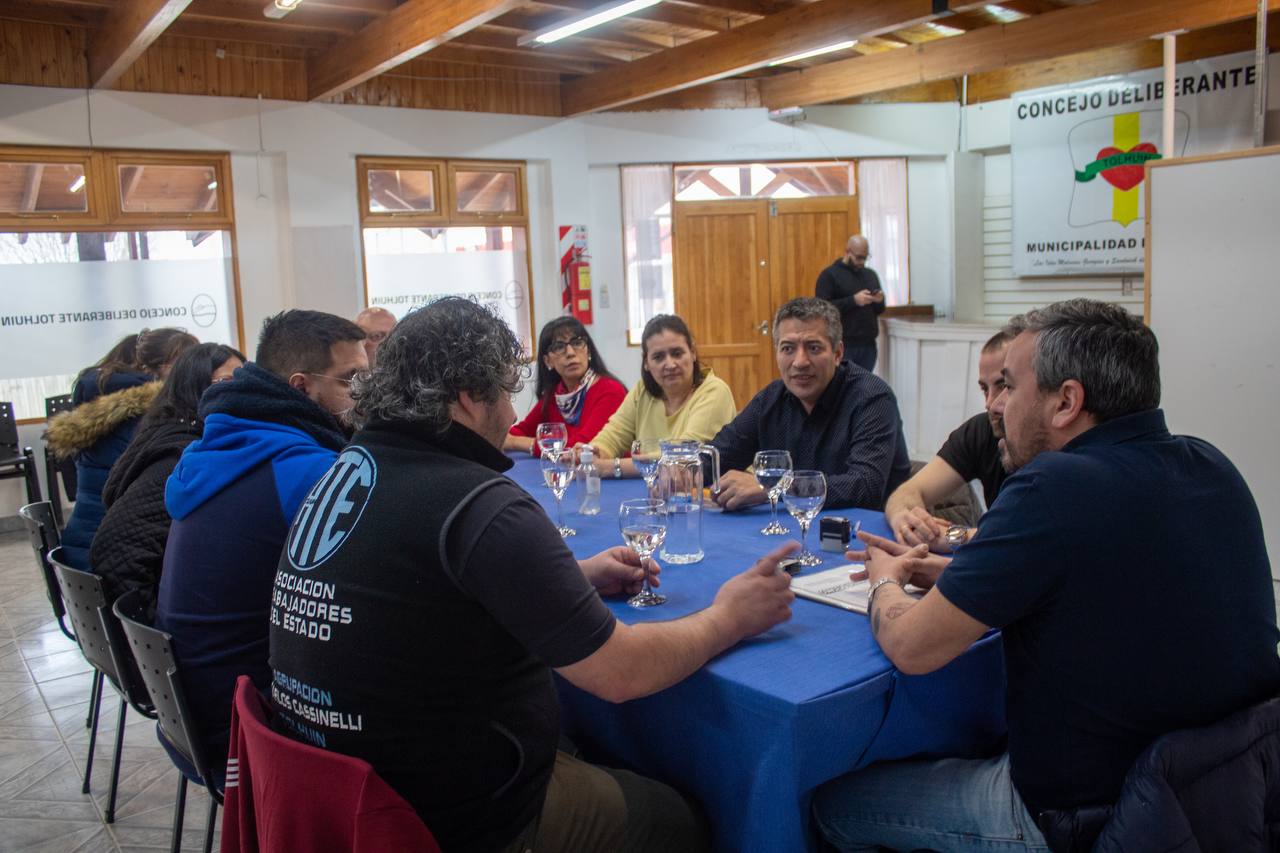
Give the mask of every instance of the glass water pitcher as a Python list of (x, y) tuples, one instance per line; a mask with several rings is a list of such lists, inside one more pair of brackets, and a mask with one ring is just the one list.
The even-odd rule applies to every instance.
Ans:
[(714, 446), (701, 444), (693, 440), (664, 440), (660, 442), (661, 456), (657, 467), (656, 484), (658, 497), (665, 501), (667, 517), (667, 535), (658, 559), (673, 564), (685, 564), (700, 562), (704, 556), (701, 532), (704, 482), (702, 458), (704, 454), (711, 456), (712, 480), (704, 485), (714, 486), (720, 478), (719, 453)]

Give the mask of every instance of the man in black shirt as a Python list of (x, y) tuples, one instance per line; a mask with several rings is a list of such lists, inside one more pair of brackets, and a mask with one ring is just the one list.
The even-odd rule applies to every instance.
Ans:
[(885, 298), (877, 274), (865, 265), (870, 255), (867, 239), (860, 235), (852, 235), (847, 242), (845, 255), (820, 273), (815, 286), (815, 297), (831, 302), (840, 313), (843, 330), (844, 357), (868, 371), (873, 371), (877, 360), (876, 340), (879, 329), (879, 315), (885, 311)]
[[(1242, 475), (1222, 453), (1204, 440), (1169, 433), (1161, 409), (1157, 341), (1150, 329), (1119, 306), (1076, 298), (1015, 318), (1003, 368), (1006, 385), (993, 407), (1005, 420), (1001, 451), (1011, 473), (975, 537), (948, 562), (924, 549), (861, 534), (868, 552), (848, 555), (866, 561), (870, 628), (886, 657), (905, 674), (925, 674), (946, 665), (992, 628), (999, 628), (1006, 662), (1007, 751), (1000, 756), (882, 763), (825, 784), (815, 796), (814, 811), (826, 838), (841, 850), (900, 849), (1044, 851), (1048, 813), (1114, 804), (1132, 763), (1154, 739), (1173, 731), (1204, 726), (1277, 694), (1280, 682), (1274, 590), (1259, 511)], [(943, 564), (932, 589), (918, 601), (901, 589), (928, 564)]]
[(950, 435), (936, 456), (889, 497), (885, 509), (886, 519), (898, 541), (908, 545), (928, 544), (932, 551), (948, 553), (961, 537), (967, 542), (976, 531), (972, 528), (952, 532), (948, 542), (949, 521), (932, 516), (928, 510), (974, 478), (981, 481), (987, 507), (993, 503), (1006, 475), (1000, 456), (998, 441), (1004, 437), (1002, 416), (993, 410), (993, 404), (1004, 387), (1002, 372), (1004, 356), (1010, 337), (1006, 331), (1000, 331), (985, 343), (980, 354), (978, 384), (984, 395), (985, 411), (967, 420)]
[(842, 359), (840, 317), (830, 303), (816, 298), (797, 298), (780, 307), (774, 319), (775, 354), (781, 376), (756, 395), (735, 419), (721, 429), (712, 442), (719, 450), (723, 471), (716, 499), (728, 511), (763, 502), (767, 496), (752, 474), (747, 472), (759, 450), (789, 450), (794, 468), (820, 470), (827, 476), (826, 506), (882, 509), (886, 496), (909, 476), (910, 466), (895, 396), (884, 380)]
[(656, 692), (680, 681), (725, 649), (790, 617), (792, 594), (776, 563), (796, 547), (779, 548), (722, 586), (709, 608), (682, 619), (633, 625), (619, 623), (598, 596), (638, 590), (644, 572), (637, 557), (621, 545), (579, 562), (534, 499), (502, 473), (514, 463), (500, 450), (515, 416), (510, 397), (520, 386), (521, 342), (503, 321), (469, 300), (446, 297), (402, 320), (378, 350), (377, 367), (352, 392), (362, 429), (311, 491), (295, 518), (276, 576), (271, 615), (271, 694), (281, 732), (314, 745), (362, 758), (419, 812), (444, 849), (456, 853), (518, 850), (629, 851), (705, 849), (705, 831), (690, 806), (672, 789), (632, 773), (600, 769), (557, 751), (559, 708), (551, 669), (580, 689), (617, 703)]

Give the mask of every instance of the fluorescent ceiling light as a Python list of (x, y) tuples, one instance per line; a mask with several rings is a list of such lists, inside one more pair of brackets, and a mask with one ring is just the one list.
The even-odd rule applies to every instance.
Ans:
[(281, 19), (293, 11), (301, 4), (302, 0), (274, 0), (264, 7), (263, 13), (265, 17), (275, 19)]
[(984, 6), (984, 10), (1002, 23), (1010, 23), (1024, 19), (1030, 16), (1021, 12), (996, 4), (988, 4)]
[(657, 4), (662, 0), (626, 0), (605, 5), (568, 21), (519, 38), (517, 42), (521, 47), (527, 44), (547, 45)]
[(852, 47), (857, 43), (856, 40), (848, 40), (775, 60), (768, 63), (770, 67), (794, 62), (837, 51), (848, 49)]
[(933, 31), (941, 36), (950, 37), (961, 35), (965, 33), (965, 30), (934, 22), (929, 22), (925, 25)]
[(86, 182), (85, 176), (81, 175), (69, 186), (68, 191), (72, 193), (80, 191), (84, 186)]

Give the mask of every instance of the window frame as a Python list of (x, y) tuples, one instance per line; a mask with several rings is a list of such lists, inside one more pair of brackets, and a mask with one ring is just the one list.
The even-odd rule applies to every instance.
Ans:
[[(450, 205), (446, 173), (446, 161), (442, 159), (424, 158), (359, 157), (357, 158), (357, 185), (362, 233), (365, 227), (411, 227), (416, 225), (435, 226), (446, 224), (449, 218)], [(369, 171), (398, 170), (410, 171), (427, 171), (432, 173), (436, 207), (435, 212), (417, 211), (383, 211), (375, 212), (370, 210)]]
[[(196, 153), (113, 151), (102, 152), (106, 175), (106, 187), (111, 224), (130, 226), (129, 230), (145, 230), (147, 226), (164, 226), (167, 230), (176, 224), (219, 226), (231, 227), (233, 220), (231, 208), (229, 155), (203, 155)], [(137, 166), (177, 166), (212, 167), (217, 183), (215, 196), (218, 200), (218, 209), (214, 211), (137, 212), (124, 210), (119, 178), (119, 167), (124, 165)], [(143, 226), (138, 229), (131, 226)]]
[[(76, 163), (84, 165), (87, 212), (0, 213), (0, 231), (8, 233), (146, 231), (228, 231), (230, 242), (231, 298), (236, 314), (235, 334), (240, 351), (245, 351), (244, 315), (229, 152), (188, 152), (168, 150), (102, 149), (42, 146), (0, 146), (0, 161), (34, 163)], [(130, 165), (213, 165), (218, 183), (219, 211), (203, 215), (177, 212), (163, 213), (125, 213), (121, 207), (116, 165), (122, 160)], [(18, 425), (44, 423), (45, 417), (18, 419)]]
[[(533, 256), (534, 239), (528, 215), (527, 186), (525, 179), (526, 161), (473, 160), (431, 157), (392, 157), (356, 155), (356, 171), (363, 305), (370, 305), (367, 254), (365, 231), (370, 228), (459, 227), (516, 227), (524, 229), (526, 278), (525, 297), (529, 312), (530, 338), (525, 344), (529, 354), (535, 351), (539, 327), (534, 299)], [(417, 171), (436, 170), (437, 205), (442, 213), (402, 212), (370, 212), (368, 197), (368, 170), (398, 168)], [(509, 171), (516, 175), (518, 212), (459, 213), (455, 208), (454, 177), (459, 168), (463, 170)]]
[(0, 210), (0, 230), (15, 232), (94, 230), (94, 226), (106, 226), (110, 224), (101, 171), (103, 167), (101, 159), (90, 150), (50, 147), (0, 146), (0, 162), (25, 163), (32, 164), (79, 165), (84, 170), (86, 211), (13, 212)]

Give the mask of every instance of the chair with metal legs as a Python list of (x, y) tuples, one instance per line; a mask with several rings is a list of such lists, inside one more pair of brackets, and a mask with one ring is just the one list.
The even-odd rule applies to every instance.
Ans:
[[(207, 821), (204, 852), (211, 853), (218, 807), (223, 801), (223, 795), (213, 783), (209, 765), (203, 753), (183, 689), (170, 635), (147, 624), (146, 613), (138, 592), (133, 591), (120, 596), (113, 608), (125, 635), (151, 700), (158, 713), (158, 726), (164, 738), (191, 766), (211, 797)], [(180, 849), (188, 779), (188, 775), (179, 768), (179, 784), (176, 796), (171, 850), (177, 853)]]
[(110, 609), (100, 577), (68, 566), (61, 559), (61, 547), (49, 554), (82, 654), (100, 675), (95, 693), (96, 708), (92, 711), (88, 754), (82, 791), (88, 794), (97, 732), (103, 682), (110, 682), (120, 697), (120, 702), (108, 802), (104, 815), (105, 822), (112, 823), (114, 818), (127, 709), (131, 706), (139, 713), (151, 719), (156, 719), (156, 712), (134, 666), (119, 625)]
[[(21, 507), (18, 513), (27, 528), (39, 570), (45, 585), (46, 594), (61, 632), (71, 640), (76, 640), (75, 633), (67, 626), (68, 619), (60, 588), (52, 566), (48, 558), (49, 553), (60, 545), (60, 534), (50, 501), (41, 501)], [(101, 674), (95, 667), (90, 692), (90, 705), (85, 724), (87, 729), (91, 726), (97, 703)]]

